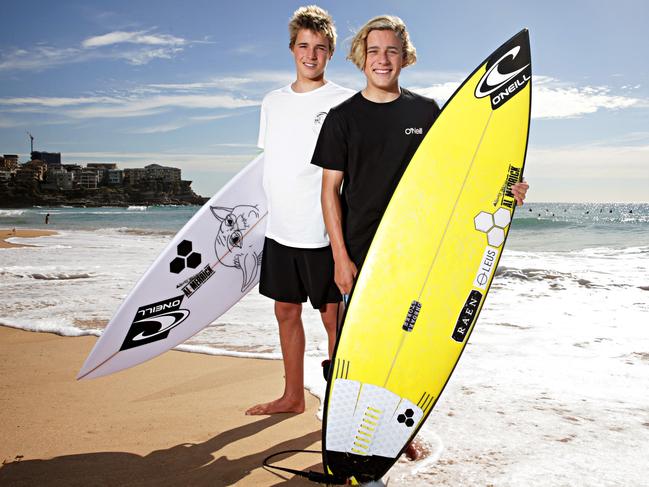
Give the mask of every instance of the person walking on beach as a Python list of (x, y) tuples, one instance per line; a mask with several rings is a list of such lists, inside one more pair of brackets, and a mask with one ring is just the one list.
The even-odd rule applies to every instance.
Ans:
[(45, 223), (46, 225), (50, 223), (49, 222), (50, 215), (48, 212), (45, 217)]
[[(353, 38), (348, 58), (366, 75), (366, 87), (330, 111), (321, 130), (311, 163), (323, 168), (322, 189), (322, 209), (335, 263), (335, 282), (343, 296), (349, 294), (389, 201), (410, 160), (440, 112), (437, 102), (399, 87), (400, 70), (416, 62), (416, 52), (403, 21), (395, 16), (381, 16), (369, 20)], [(522, 204), (528, 185), (522, 182), (511, 187), (518, 204)], [(421, 446), (414, 441), (407, 447), (406, 454), (411, 460), (421, 456)], [(403, 128), (412, 126), (415, 130), (408, 131)]]
[(341, 298), (333, 279), (334, 263), (320, 207), (322, 169), (309, 164), (320, 128), (329, 110), (352, 95), (353, 91), (339, 86), (325, 79), (325, 69), (334, 52), (336, 41), (335, 25), (329, 14), (318, 6), (298, 7), (289, 22), (290, 48), (296, 68), (296, 79), (291, 84), (267, 94), (262, 103), (258, 146), (264, 150), (264, 188), (267, 197), (269, 213), (262, 259), (259, 289), (260, 293), (275, 300), (274, 309), (278, 324), (285, 376), (284, 393), (278, 399), (253, 406), (246, 411), (249, 416), (287, 412), (300, 413), (305, 409), (304, 386), (304, 366), (305, 336), (301, 317), (302, 305), (308, 298), (312, 306), (319, 311), (328, 336), (329, 355), (332, 355), (336, 337), (338, 305)]

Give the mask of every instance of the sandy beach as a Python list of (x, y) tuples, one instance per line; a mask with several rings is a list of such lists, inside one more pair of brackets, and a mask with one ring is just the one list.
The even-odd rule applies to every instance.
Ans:
[[(293, 449), (320, 449), (321, 423), (316, 419), (317, 399), (307, 394), (307, 410), (304, 414), (251, 417), (242, 414), (248, 405), (276, 396), (283, 386), (281, 361), (220, 357), (172, 351), (133, 369), (95, 380), (75, 381), (76, 373), (95, 341), (94, 337), (63, 338), (50, 333), (32, 333), (0, 326), (0, 366), (3, 372), (0, 381), (0, 459), (0, 485), (115, 485), (208, 485), (213, 486), (238, 485), (310, 485), (299, 478), (284, 478), (262, 469), (262, 459), (275, 452)], [(283, 464), (297, 469), (320, 468), (320, 455), (305, 453), (287, 457)]]
[(32, 238), (46, 236), (56, 235), (57, 231), (45, 230), (19, 229), (12, 230), (14, 229), (0, 229), (0, 249), (7, 248), (25, 247), (29, 245), (18, 244), (7, 242), (8, 238), (16, 237), (27, 238)]

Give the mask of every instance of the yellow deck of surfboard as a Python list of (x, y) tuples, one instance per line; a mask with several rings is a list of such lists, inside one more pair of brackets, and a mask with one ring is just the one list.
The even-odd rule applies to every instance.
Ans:
[[(484, 65), (472, 75), (432, 127), (407, 169), (385, 213), (359, 277), (348, 311), (335, 358), (333, 380), (343, 378), (383, 387), (421, 407), (425, 416), (439, 397), (468, 339), (458, 342), (452, 338), (460, 314), (472, 290), (477, 290), (485, 296), (494, 274), (490, 274), (483, 290), (475, 285), (488, 243), (487, 233), (476, 229), (475, 218), (482, 212), (493, 215), (500, 207), (513, 214), (512, 199), (502, 193), (509, 180), (520, 178), (525, 155), (529, 120), (531, 82), (496, 110), (492, 110), (489, 96), (478, 98), (474, 95), (476, 86), (487, 70)], [(402, 326), (413, 301), (421, 302), (421, 310), (412, 331), (404, 331)], [(503, 246), (498, 245), (494, 265), (498, 262)], [(509, 229), (507, 224), (504, 229), (505, 236)]]

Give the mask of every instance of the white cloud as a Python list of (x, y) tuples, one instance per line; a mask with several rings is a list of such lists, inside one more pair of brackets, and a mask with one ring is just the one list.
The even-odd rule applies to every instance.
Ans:
[(127, 32), (125, 31), (116, 31), (86, 39), (82, 43), (83, 48), (95, 48), (118, 44), (126, 43), (155, 46), (180, 46), (188, 43), (185, 39), (165, 34), (150, 34), (146, 31)]
[[(197, 92), (203, 92), (216, 89), (228, 92), (244, 93), (250, 96), (260, 97), (270, 90), (279, 88), (295, 80), (295, 71), (287, 70), (267, 70), (260, 71), (243, 72), (231, 75), (210, 78), (205, 80), (182, 83), (154, 83), (147, 85), (146, 89), (186, 93)], [(362, 73), (352, 73), (330, 70), (326, 73), (328, 79), (340, 85), (354, 89), (360, 89), (366, 84)]]
[(115, 53), (113, 57), (126, 60), (130, 64), (138, 66), (147, 64), (154, 59), (171, 59), (177, 54), (183, 51), (183, 49), (179, 47), (167, 47), (169, 48), (145, 49), (135, 50), (123, 52)]
[[(173, 131), (199, 123), (200, 123), (224, 119), (243, 114), (244, 112), (239, 111), (235, 112), (231, 112), (218, 114), (214, 115), (196, 116), (187, 117), (181, 120), (153, 126), (134, 129), (129, 129), (127, 133), (142, 134), (147, 134), (164, 133)], [(241, 147), (241, 144), (216, 144), (219, 145), (229, 147)]]
[(230, 76), (228, 77), (212, 78), (208, 80), (200, 82), (178, 83), (159, 83), (147, 85), (151, 89), (184, 92), (202, 91), (212, 89), (233, 89), (253, 82), (252, 77), (238, 76)]
[[(79, 47), (59, 47), (44, 45), (38, 45), (30, 49), (16, 48), (9, 50), (0, 57), (0, 72), (24, 70), (31, 71), (41, 71), (54, 67), (69, 64), (85, 62), (98, 59), (112, 59), (123, 60), (134, 65), (141, 65), (146, 64), (155, 59), (170, 59), (182, 52), (186, 46), (206, 41), (192, 41), (167, 34), (153, 33), (149, 31), (117, 31), (88, 38), (82, 41)], [(124, 45), (132, 46), (125, 50)]]
[(459, 82), (446, 82), (423, 88), (414, 88), (411, 90), (423, 96), (435, 99), (439, 103), (447, 101), (454, 92), (456, 91), (460, 84)]
[[(181, 92), (197, 92), (215, 89), (226, 91), (239, 91), (258, 95), (265, 93), (269, 90), (283, 86), (291, 82), (295, 79), (295, 73), (292, 71), (269, 70), (267, 71), (261, 71), (245, 72), (232, 75), (210, 78), (206, 80), (196, 82), (180, 83), (154, 83), (146, 86), (153, 89)], [(337, 76), (328, 72), (328, 78), (340, 84), (347, 86), (345, 82), (344, 76)]]
[(119, 103), (118, 99), (107, 97), (78, 97), (74, 98), (70, 97), (16, 97), (12, 98), (0, 98), (0, 105), (16, 106), (31, 105), (54, 108), (69, 106), (75, 106), (84, 104), (103, 103)]
[(67, 64), (82, 62), (87, 60), (92, 56), (76, 48), (57, 48), (49, 46), (36, 46), (32, 50), (20, 49), (14, 49), (4, 54), (0, 60), (0, 72), (5, 71), (16, 71), (20, 70), (41, 71), (56, 66)]
[(243, 113), (241, 112), (237, 112), (235, 113), (232, 112), (228, 113), (224, 113), (212, 115), (198, 116), (189, 117), (192, 120), (201, 122), (206, 121), (211, 121), (223, 119), (232, 117)]
[[(192, 109), (234, 109), (255, 106), (259, 105), (259, 101), (236, 97), (228, 94), (189, 94), (161, 95), (157, 94), (153, 96), (141, 96), (89, 97), (68, 98), (58, 97), (32, 97), (0, 98), (0, 106), (5, 105), (13, 108), (3, 111), (8, 112), (54, 113), (74, 118), (113, 118), (146, 116), (163, 112), (173, 108)], [(221, 114), (214, 114), (205, 120), (223, 118)]]
[(157, 96), (136, 100), (123, 100), (118, 106), (98, 105), (68, 110), (66, 114), (74, 118), (116, 118), (148, 115), (161, 112), (171, 108), (196, 109), (232, 109), (259, 105), (258, 101), (236, 98), (229, 95), (208, 95), (181, 95)]
[(611, 89), (607, 87), (600, 87), (586, 86), (578, 87), (566, 85), (552, 78), (538, 76), (533, 79), (532, 112), (532, 118), (573, 118), (594, 113), (600, 110), (615, 110), (636, 107), (644, 107), (649, 106), (647, 100), (624, 96), (611, 94)]
[(155, 59), (170, 59), (185, 49), (183, 47), (191, 43), (185, 39), (165, 34), (154, 34), (147, 31), (137, 31), (133, 32), (121, 31), (115, 31), (86, 39), (82, 42), (82, 46), (86, 49), (97, 49), (126, 44), (138, 45), (138, 48), (125, 50), (121, 47), (115, 50), (110, 50), (110, 57), (126, 60), (129, 63), (135, 65), (144, 65)]
[[(635, 107), (649, 107), (649, 100), (626, 96), (613, 94), (611, 88), (604, 86), (575, 86), (550, 77), (542, 76), (534, 76), (532, 87), (532, 118), (539, 119), (554, 119), (575, 118), (594, 113), (601, 110), (617, 110)], [(446, 102), (459, 86), (461, 81), (447, 81), (424, 87), (417, 87), (412, 89), (418, 93), (433, 98), (440, 102)]]
[(129, 129), (127, 133), (136, 134), (148, 134), (165, 133), (177, 130), (188, 125), (180, 120), (179, 122), (173, 122), (165, 124), (155, 126), (138, 128), (139, 129)]

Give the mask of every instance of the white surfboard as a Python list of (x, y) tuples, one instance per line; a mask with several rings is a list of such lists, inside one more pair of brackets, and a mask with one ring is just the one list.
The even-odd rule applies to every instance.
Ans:
[(178, 233), (142, 277), (118, 309), (83, 365), (77, 378), (95, 378), (116, 372), (144, 362), (180, 344), (211, 323), (236, 303), (258, 283), (266, 223), (267, 207), (262, 185), (263, 169), (263, 154), (250, 163), (200, 209)]

